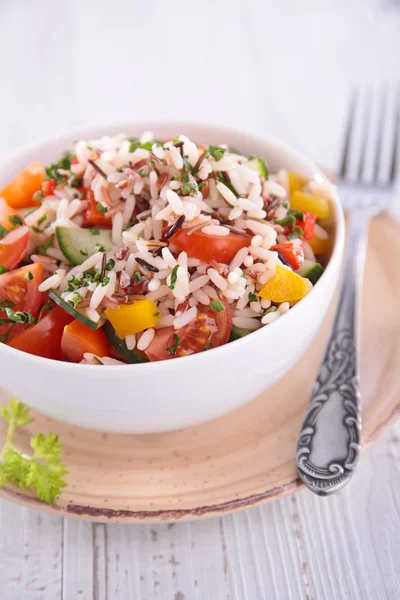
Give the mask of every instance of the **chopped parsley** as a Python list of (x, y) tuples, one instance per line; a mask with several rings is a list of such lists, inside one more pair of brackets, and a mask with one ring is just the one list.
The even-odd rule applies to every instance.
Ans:
[(80, 249), (80, 251), (79, 251), (82, 256), (86, 257), (88, 256), (88, 252), (85, 250)]
[(292, 209), (291, 209), (287, 212), (290, 214), (294, 215), (297, 220), (304, 221), (305, 219), (304, 212), (298, 210)]
[(210, 307), (213, 311), (217, 312), (221, 312), (225, 310), (225, 307), (223, 303), (219, 299), (215, 299), (210, 303)]
[(41, 218), (37, 220), (37, 224), (38, 226), (45, 222), (47, 218), (47, 213), (46, 213), (40, 217)]
[(183, 176), (183, 182), (185, 183), (189, 183), (189, 173), (186, 171), (184, 171)]
[(58, 170), (60, 169), (69, 171), (71, 167), (71, 161), (73, 157), (72, 152), (66, 152), (57, 163), (52, 164), (45, 169), (47, 179), (51, 179), (55, 180), (57, 184), (65, 183), (65, 176), (59, 174)]
[(110, 281), (110, 277), (109, 276), (105, 276), (101, 284), (102, 286), (103, 287), (107, 285)]
[(17, 215), (10, 215), (9, 214), (8, 219), (14, 226), (18, 225), (22, 226), (23, 225), (23, 221), (21, 217)]
[(3, 265), (0, 264), (0, 274), (3, 274), (9, 271), (9, 269)]
[(2, 322), (25, 323), (33, 323), (37, 320), (28, 312), (14, 311), (10, 308), (6, 308), (5, 311), (7, 315), (7, 319), (1, 319)]
[(294, 230), (287, 236), (287, 238), (289, 241), (296, 238), (303, 238), (304, 233), (303, 232), (302, 228), (299, 226), (295, 226)]
[(222, 183), (227, 187), (238, 197), (239, 197), (239, 195), (236, 189), (232, 185), (221, 171), (220, 171), (216, 173), (217, 177), (217, 180)]
[(220, 161), (223, 157), (226, 151), (226, 149), (214, 145), (210, 145), (208, 148), (208, 152), (216, 161)]
[(137, 149), (139, 148), (144, 149), (150, 151), (152, 150), (152, 146), (156, 142), (150, 141), (143, 143), (140, 142), (140, 139), (134, 138), (129, 138), (130, 143), (129, 152), (132, 153)]
[(0, 299), (0, 308), (4, 308), (2, 309), (9, 308), (13, 308), (15, 305), (15, 303), (8, 299)]
[(176, 284), (177, 278), (177, 274), (179, 266), (177, 263), (173, 269), (171, 275), (169, 288), (172, 290), (174, 289)]
[(138, 271), (137, 270), (134, 274), (132, 279), (136, 282), (140, 282), (142, 278), (142, 276), (140, 272)]
[(276, 311), (277, 309), (277, 307), (276, 306), (272, 306), (268, 308), (262, 315), (262, 317), (268, 314)]
[(181, 344), (179, 336), (175, 333), (173, 335), (174, 340), (174, 344), (171, 346), (167, 347), (167, 349), (172, 357), (173, 356), (175, 355), (178, 348)]
[(154, 315), (152, 316), (156, 317), (160, 315), (160, 312), (158, 311), (152, 314)]
[(102, 244), (98, 243), (96, 243), (95, 246), (95, 251), (98, 252), (105, 252), (105, 248)]
[(189, 195), (197, 192), (197, 187), (195, 184), (187, 183), (183, 183), (180, 188), (183, 195)]
[(100, 230), (96, 228), (91, 229), (89, 230), (92, 235), (98, 235), (100, 234)]
[(80, 295), (79, 292), (75, 292), (72, 300), (68, 300), (68, 304), (74, 308), (76, 308), (76, 307), (82, 299), (81, 293)]
[(109, 208), (100, 203), (98, 203), (96, 207), (99, 212), (103, 213), (107, 213)]
[(74, 188), (78, 188), (82, 186), (83, 184), (83, 178), (81, 177), (77, 177), (73, 174), (72, 173), (68, 180), (68, 183), (70, 187)]
[(107, 271), (111, 271), (114, 268), (115, 264), (115, 260), (111, 258), (110, 258), (106, 264), (106, 269)]
[(28, 271), (25, 276), (24, 279), (27, 281), (32, 281), (33, 277), (33, 276), (32, 272)]
[(296, 221), (296, 217), (292, 214), (288, 214), (286, 217), (280, 220), (275, 220), (274, 222), (277, 224), (282, 226), (283, 227), (287, 225), (289, 225), (293, 231)]
[(0, 239), (2, 239), (7, 235), (8, 231), (4, 226), (0, 224)]
[(149, 172), (143, 169), (142, 169), (138, 172), (139, 174), (142, 178), (149, 177)]
[(193, 175), (197, 174), (196, 173), (195, 169), (190, 163), (188, 160), (187, 156), (184, 156), (183, 158), (183, 162), (186, 169)]
[(39, 314), (38, 321), (40, 321), (42, 317), (44, 310), (52, 310), (56, 307), (55, 306), (50, 300), (48, 302), (43, 305), (41, 309)]
[(172, 180), (175, 181), (180, 179), (180, 175), (179, 174), (175, 174), (174, 176), (173, 174)]
[(250, 292), (248, 294), (248, 299), (250, 303), (253, 302), (257, 302), (258, 300), (257, 296), (254, 293)]
[(204, 346), (204, 350), (206, 351), (213, 348), (213, 345), (210, 343), (209, 343)]
[(205, 187), (206, 183), (205, 181), (201, 181), (198, 185), (198, 188), (200, 192), (204, 187)]

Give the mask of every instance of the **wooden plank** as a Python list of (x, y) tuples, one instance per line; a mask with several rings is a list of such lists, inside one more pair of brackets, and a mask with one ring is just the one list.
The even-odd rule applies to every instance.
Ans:
[(63, 595), (62, 600), (94, 600), (94, 582), (95, 578), (94, 567), (94, 534), (93, 525), (88, 522), (69, 519), (64, 519), (64, 549), (63, 572)]

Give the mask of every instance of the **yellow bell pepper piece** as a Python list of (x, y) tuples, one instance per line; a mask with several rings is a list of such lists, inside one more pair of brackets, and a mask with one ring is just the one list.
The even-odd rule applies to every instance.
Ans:
[(319, 255), (326, 254), (330, 251), (331, 247), (331, 241), (328, 239), (324, 239), (316, 237), (315, 237), (311, 240), (309, 240), (309, 243), (314, 253), (314, 254)]
[(288, 176), (289, 194), (291, 196), (297, 191), (302, 191), (307, 182), (306, 179), (299, 175), (293, 172), (289, 171), (287, 173)]
[(275, 277), (268, 281), (258, 293), (261, 298), (267, 299), (277, 303), (288, 302), (294, 302), (299, 300), (305, 296), (312, 288), (312, 284), (308, 279), (304, 278), (293, 272), (277, 264)]
[(121, 337), (134, 334), (155, 326), (159, 318), (158, 310), (153, 300), (150, 299), (146, 300), (139, 300), (129, 305), (122, 305), (117, 309), (106, 309), (105, 314), (107, 318), (111, 323), (117, 334)]
[(320, 219), (324, 219), (328, 218), (330, 214), (329, 201), (324, 197), (298, 191), (295, 191), (290, 200), (290, 204), (292, 209), (303, 211), (308, 211), (316, 215), (316, 217)]

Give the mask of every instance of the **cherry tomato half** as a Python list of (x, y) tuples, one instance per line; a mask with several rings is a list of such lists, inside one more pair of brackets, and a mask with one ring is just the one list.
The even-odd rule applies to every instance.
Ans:
[[(14, 268), (18, 265), (25, 254), (28, 246), (30, 237), (29, 230), (24, 224), (20, 226), (17, 221), (13, 223), (11, 219), (14, 217), (23, 222), (18, 212), (10, 208), (0, 197), (0, 221), (3, 237), (0, 236), (0, 264), (10, 270)], [(8, 232), (7, 234), (4, 230)]]
[(104, 331), (100, 328), (96, 330), (91, 329), (80, 321), (76, 319), (65, 327), (61, 341), (61, 347), (63, 355), (70, 361), (78, 363), (82, 360), (85, 353), (92, 353), (100, 357), (108, 356), (108, 341)]
[(302, 265), (304, 261), (304, 252), (303, 245), (301, 239), (295, 237), (295, 239), (288, 241), (284, 243), (278, 244), (270, 248), (271, 251), (275, 250), (280, 252), (290, 265), (293, 270), (298, 270)]
[(88, 205), (87, 209), (83, 213), (84, 226), (91, 227), (96, 226), (106, 228), (111, 228), (112, 224), (112, 218), (105, 213), (98, 210), (96, 201), (92, 190), (88, 189), (86, 192), (86, 200), (88, 201)]
[(40, 190), (42, 182), (44, 178), (44, 169), (42, 164), (38, 162), (35, 162), (25, 168), (9, 183), (0, 191), (0, 195), (7, 203), (11, 207), (19, 209), (39, 205), (39, 202), (33, 199), (34, 193)]
[[(41, 265), (37, 263), (36, 264), (28, 265), (16, 270), (0, 275), (0, 320), (8, 317), (5, 311), (1, 309), (10, 308), (14, 311), (29, 312), (32, 316), (37, 317), (42, 303), (43, 293), (38, 291), (38, 286), (43, 282), (44, 278), (43, 270)], [(23, 324), (18, 324), (14, 325), (6, 323), (0, 325), (0, 339), (5, 336), (5, 340), (9, 341), (27, 326)], [(31, 273), (32, 278), (26, 279), (27, 273)]]
[[(145, 352), (150, 361), (156, 361), (185, 356), (201, 352), (210, 348), (215, 348), (228, 342), (232, 327), (232, 312), (228, 303), (224, 300), (223, 302), (225, 310), (217, 312), (206, 306), (198, 306), (199, 311), (195, 320), (178, 330), (176, 330), (172, 327), (163, 328), (156, 331), (155, 337)], [(179, 343), (174, 335), (178, 336)]]
[(250, 245), (251, 238), (233, 233), (226, 236), (211, 236), (204, 233), (200, 230), (188, 236), (185, 229), (181, 229), (171, 237), (170, 241), (178, 248), (183, 251), (187, 252), (189, 257), (196, 258), (205, 262), (210, 262), (213, 260), (220, 263), (229, 264), (240, 249)]
[(58, 360), (62, 360), (61, 339), (65, 328), (74, 318), (61, 308), (56, 306), (46, 314), (40, 321), (17, 335), (8, 345), (14, 348), (37, 356)]

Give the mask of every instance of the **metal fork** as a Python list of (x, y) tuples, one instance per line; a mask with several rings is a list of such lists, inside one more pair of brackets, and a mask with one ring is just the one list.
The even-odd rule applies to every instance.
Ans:
[(350, 479), (355, 470), (360, 452), (361, 417), (359, 383), (359, 341), (360, 305), (369, 226), (372, 218), (388, 207), (393, 196), (398, 164), (399, 122), (399, 89), (394, 96), (388, 88), (373, 96), (371, 90), (356, 89), (351, 100), (343, 150), (338, 184), (341, 197), (350, 217), (347, 251), (339, 300), (332, 330), (298, 440), (296, 459), (299, 476), (310, 490), (320, 495), (333, 494), (342, 488)]

